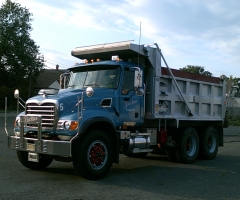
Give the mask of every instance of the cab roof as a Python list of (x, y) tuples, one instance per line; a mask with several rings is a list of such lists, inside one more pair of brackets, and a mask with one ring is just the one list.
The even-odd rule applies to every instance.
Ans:
[(73, 71), (77, 71), (78, 69), (82, 69), (92, 67), (103, 66), (116, 67), (122, 65), (135, 67), (139, 66), (136, 63), (120, 61), (115, 61), (109, 60), (107, 61), (102, 61), (90, 63), (81, 63), (77, 64), (74, 66), (68, 69), (69, 70)]

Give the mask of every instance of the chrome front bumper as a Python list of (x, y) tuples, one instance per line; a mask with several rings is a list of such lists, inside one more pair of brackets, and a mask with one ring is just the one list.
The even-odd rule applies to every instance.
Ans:
[[(72, 156), (71, 147), (71, 141), (46, 140), (42, 139), (42, 116), (32, 115), (22, 115), (24, 116), (20, 116), (20, 124), (21, 122), (20, 131), (20, 136), (16, 136), (8, 135), (8, 146), (10, 149), (22, 151), (26, 151), (32, 153), (51, 155), (58, 156), (64, 156), (70, 157)], [(38, 128), (38, 131), (37, 138), (30, 138), (24, 137), (24, 127), (27, 123), (36, 124), (37, 124)]]
[(10, 149), (22, 151), (26, 151), (34, 153), (38, 153), (42, 154), (60, 156), (66, 156), (71, 157), (72, 155), (71, 148), (72, 150), (71, 145), (72, 143), (69, 141), (62, 141), (48, 140), (28, 138), (23, 137), (23, 138), (15, 136), (8, 136), (8, 146)]

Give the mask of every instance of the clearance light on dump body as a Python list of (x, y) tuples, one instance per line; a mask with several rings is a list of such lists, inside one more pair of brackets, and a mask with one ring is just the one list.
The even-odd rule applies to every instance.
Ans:
[[(81, 60), (80, 64), (81, 63), (82, 64), (88, 64), (90, 61), (90, 63), (94, 63), (96, 60), (96, 62), (100, 62), (102, 60), (98, 59), (95, 60), (93, 59), (90, 60), (85, 59)], [(78, 63), (75, 63), (76, 66)]]
[[(79, 62), (81, 63), (75, 63), (75, 65), (82, 64), (88, 64), (90, 62), (91, 63), (98, 62), (102, 61), (98, 58), (96, 60), (92, 59), (90, 60), (84, 59)], [(119, 60), (118, 59), (118, 61), (119, 61)]]
[(120, 61), (120, 60), (119, 56), (115, 55), (116, 56), (112, 56), (112, 61)]
[(80, 61), (80, 64), (88, 64), (88, 60), (86, 59), (84, 59)]

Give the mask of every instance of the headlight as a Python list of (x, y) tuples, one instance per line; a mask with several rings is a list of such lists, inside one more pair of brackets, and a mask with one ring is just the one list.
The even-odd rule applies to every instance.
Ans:
[(16, 118), (16, 119), (14, 123), (14, 127), (16, 128), (20, 128), (20, 118)]
[(67, 120), (66, 122), (64, 122), (63, 126), (65, 130), (69, 130), (70, 126), (70, 124)]
[(62, 123), (62, 127), (63, 129), (69, 131), (67, 130), (71, 130), (72, 131), (77, 129), (78, 127), (78, 122), (76, 121), (65, 121)]
[(14, 122), (14, 132), (15, 136), (19, 137), (20, 135), (20, 118), (16, 118)]

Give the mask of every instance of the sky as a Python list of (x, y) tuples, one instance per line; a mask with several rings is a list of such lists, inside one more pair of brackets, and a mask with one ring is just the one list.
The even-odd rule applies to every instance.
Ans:
[[(67, 69), (80, 60), (71, 56), (71, 51), (76, 47), (108, 43), (131, 40), (136, 44), (146, 44), (157, 43), (161, 49), (164, 56), (170, 68), (178, 69), (190, 65), (202, 66), (207, 71), (211, 72), (214, 76), (218, 77), (223, 74), (227, 76), (240, 77), (240, 0), (120, 0), (116, 1), (110, 0), (73, 0), (69, 1), (63, 0), (12, 0), (29, 9), (29, 12), (33, 14), (31, 37), (40, 47), (40, 53), (43, 54), (46, 61), (46, 69), (55, 68), (57, 63), (60, 69)], [(0, 0), (1, 5), (5, 0)]]

